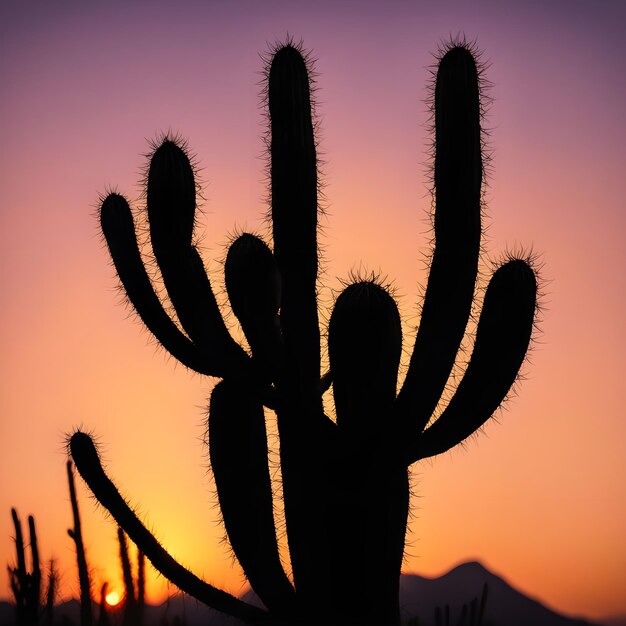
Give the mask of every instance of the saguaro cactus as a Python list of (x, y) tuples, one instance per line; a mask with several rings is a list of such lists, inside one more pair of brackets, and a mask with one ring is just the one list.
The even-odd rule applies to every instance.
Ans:
[[(167, 351), (192, 370), (223, 379), (212, 391), (208, 423), (209, 451), (226, 532), (247, 577), (267, 609), (256, 608), (207, 584), (173, 560), (133, 513), (105, 473), (91, 438), (79, 431), (70, 438), (71, 455), (94, 494), (159, 571), (185, 591), (217, 609), (252, 623), (319, 624), (399, 624), (399, 580), (409, 504), (408, 467), (418, 460), (444, 452), (473, 434), (494, 412), (510, 390), (526, 354), (534, 324), (537, 282), (529, 261), (512, 257), (494, 272), (485, 293), (471, 358), (454, 394), (436, 422), (431, 419), (456, 360), (474, 300), (480, 244), (483, 173), (479, 74), (472, 52), (464, 45), (452, 45), (440, 58), (434, 94), (435, 146), (435, 247), (417, 336), (405, 380), (397, 393), (402, 338), (401, 319), (391, 294), (374, 280), (355, 281), (337, 297), (328, 328), (329, 373), (320, 376), (320, 328), (318, 318), (317, 163), (307, 63), (298, 49), (289, 43), (276, 51), (269, 65), (267, 95), (270, 123), (271, 214), (273, 229), (273, 249), (253, 234), (243, 234), (230, 245), (224, 267), (228, 299), (248, 341), (249, 353), (234, 341), (223, 321), (200, 255), (193, 242), (196, 181), (186, 150), (167, 137), (152, 154), (147, 180), (147, 213), (152, 250), (182, 329), (168, 316), (153, 287), (141, 258), (133, 217), (126, 199), (114, 192), (101, 202), (101, 224), (116, 270), (138, 315)], [(293, 580), (286, 575), (278, 554), (263, 407), (277, 411), (284, 510)], [(324, 415), (322, 397), (332, 381), (337, 421)], [(368, 602), (355, 602), (358, 593)]]

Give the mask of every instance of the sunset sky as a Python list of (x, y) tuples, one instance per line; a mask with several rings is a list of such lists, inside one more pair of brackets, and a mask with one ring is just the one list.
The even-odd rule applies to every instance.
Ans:
[[(264, 53), (289, 33), (312, 51), (318, 76), (317, 106), (325, 188), (323, 306), (353, 268), (380, 271), (394, 281), (403, 315), (406, 348), (411, 347), (429, 243), (429, 138), (427, 106), (429, 70), (440, 41), (462, 34), (483, 50), (493, 99), (486, 122), (493, 159), (488, 191), (488, 228), (483, 269), (512, 249), (535, 250), (543, 267), (542, 327), (517, 394), (477, 438), (443, 456), (413, 467), (414, 506), (405, 571), (437, 576), (463, 560), (476, 559), (526, 593), (563, 612), (594, 617), (626, 611), (626, 418), (624, 403), (626, 356), (625, 133), (626, 87), (626, 3), (618, 1), (430, 2), (242, 2), (76, 2), (4, 2), (0, 7), (0, 296), (0, 568), (14, 559), (10, 508), (36, 517), (42, 559), (55, 558), (62, 573), (62, 596), (79, 595), (73, 545), (66, 532), (72, 521), (65, 471), (65, 435), (80, 425), (96, 434), (112, 476), (170, 552), (207, 580), (237, 594), (244, 588), (243, 577), (223, 543), (203, 438), (206, 407), (212, 381), (190, 373), (159, 349), (123, 303), (95, 217), (99, 194), (114, 187), (138, 204), (148, 142), (169, 129), (187, 138), (201, 168), (205, 200), (200, 224), (203, 255), (216, 285), (223, 285), (220, 262), (234, 228), (267, 232), (262, 134), (266, 128), (260, 96)], [(121, 591), (115, 526), (78, 480), (86, 546), (96, 588), (105, 580)], [(150, 576), (149, 596), (155, 602), (169, 592), (163, 577)], [(0, 574), (0, 598), (9, 597), (8, 576)]]

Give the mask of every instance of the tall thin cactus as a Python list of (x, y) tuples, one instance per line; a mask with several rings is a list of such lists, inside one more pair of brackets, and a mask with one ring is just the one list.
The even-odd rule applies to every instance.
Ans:
[(54, 559), (50, 559), (49, 564), (48, 580), (46, 593), (45, 616), (45, 622), (46, 626), (53, 626), (54, 618), (54, 606), (58, 591), (59, 575)]
[(74, 526), (72, 529), (68, 529), (68, 534), (75, 544), (80, 591), (80, 612), (81, 626), (92, 626), (93, 620), (91, 594), (91, 584), (82, 534), (82, 528), (75, 486), (73, 467), (72, 462), (68, 460), (66, 466)]
[[(152, 250), (179, 323), (174, 322), (157, 296), (141, 256), (133, 217), (125, 197), (113, 192), (103, 199), (100, 213), (102, 229), (119, 277), (140, 318), (168, 352), (192, 370), (222, 379), (212, 391), (208, 424), (209, 451), (225, 528), (236, 556), (266, 609), (256, 608), (204, 582), (173, 559), (143, 525), (105, 473), (91, 438), (81, 431), (71, 435), (70, 450), (79, 471), (99, 501), (164, 576), (206, 604), (251, 623), (328, 624), (399, 624), (399, 581), (409, 506), (408, 466), (417, 461), (449, 450), (477, 431), (500, 405), (515, 381), (529, 345), (535, 317), (537, 281), (528, 260), (512, 257), (496, 270), (488, 283), (476, 329), (473, 353), (453, 396), (436, 421), (431, 420), (457, 359), (475, 299), (481, 232), (483, 165), (479, 72), (472, 52), (464, 45), (452, 45), (440, 58), (434, 93), (435, 153), (434, 163), (435, 247), (418, 330), (407, 373), (398, 393), (398, 373), (402, 344), (402, 325), (396, 304), (386, 288), (371, 279), (349, 284), (335, 302), (328, 328), (329, 373), (320, 376), (321, 335), (318, 317), (318, 171), (307, 62), (298, 49), (288, 43), (275, 52), (268, 69), (267, 99), (270, 124), (270, 165), (273, 250), (257, 236), (245, 233), (231, 244), (224, 266), (228, 299), (248, 341), (249, 353), (233, 340), (224, 322), (193, 237), (196, 203), (196, 181), (186, 150), (169, 137), (154, 149), (147, 177), (147, 214)], [(293, 578), (288, 577), (278, 554), (264, 412), (269, 407), (277, 413), (284, 511)], [(333, 382), (336, 422), (324, 414), (322, 396)], [(354, 604), (357, 593), (368, 601)]]
[(100, 590), (100, 597), (98, 617), (96, 622), (96, 626), (110, 626), (111, 622), (107, 606), (108, 582), (104, 581), (102, 584)]
[(124, 585), (124, 605), (123, 626), (141, 626), (145, 609), (145, 555), (139, 550), (137, 550), (137, 581), (134, 580), (126, 535), (121, 527), (118, 527), (118, 540), (120, 556)]
[(137, 550), (137, 596), (136, 600), (137, 608), (137, 618), (136, 625), (140, 626), (143, 621), (143, 617), (145, 612), (146, 598), (145, 560), (145, 555), (141, 550)]

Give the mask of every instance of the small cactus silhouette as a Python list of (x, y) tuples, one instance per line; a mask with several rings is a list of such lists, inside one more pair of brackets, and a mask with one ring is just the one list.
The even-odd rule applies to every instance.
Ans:
[(15, 600), (16, 616), (16, 626), (36, 626), (41, 623), (52, 626), (54, 615), (54, 605), (58, 591), (59, 573), (54, 559), (50, 559), (44, 595), (44, 590), (35, 521), (31, 514), (28, 518), (31, 559), (31, 571), (27, 570), (26, 552), (21, 521), (16, 509), (12, 508), (11, 513), (15, 531), (16, 557), (17, 562), (15, 566), (8, 565), (9, 583)]
[(49, 564), (45, 609), (44, 613), (45, 617), (44, 623), (48, 626), (53, 626), (54, 618), (54, 607), (58, 589), (59, 575), (54, 559), (50, 559)]
[(91, 594), (91, 586), (82, 534), (82, 529), (78, 503), (74, 479), (74, 475), (72, 462), (68, 460), (66, 464), (66, 468), (73, 516), (74, 527), (67, 531), (70, 538), (74, 541), (76, 549), (77, 565), (79, 577), (80, 595), (80, 614), (81, 626), (91, 626), (93, 622)]
[[(113, 192), (103, 199), (100, 213), (102, 229), (119, 277), (140, 318), (168, 352), (194, 371), (222, 379), (212, 391), (208, 423), (209, 452), (225, 528), (235, 554), (265, 609), (254, 607), (204, 582), (175, 561), (140, 522), (103, 470), (94, 442), (80, 430), (71, 436), (69, 445), (75, 465), (99, 501), (164, 576), (206, 604), (251, 623), (282, 624), (399, 624), (399, 581), (409, 506), (408, 466), (415, 462), (451, 449), (479, 429), (500, 405), (515, 381), (529, 345), (535, 317), (537, 281), (527, 260), (512, 257), (495, 271), (487, 287), (477, 327), (473, 351), (464, 374), (447, 406), (435, 422), (430, 422), (455, 363), (474, 301), (480, 248), (483, 165), (479, 75), (472, 51), (465, 45), (452, 45), (441, 55), (434, 88), (435, 154), (434, 163), (435, 245), (417, 336), (405, 379), (397, 394), (402, 337), (401, 319), (392, 295), (374, 280), (361, 280), (347, 286), (335, 302), (328, 328), (329, 373), (321, 376), (317, 287), (318, 171), (307, 62), (295, 45), (287, 44), (276, 50), (268, 69), (267, 97), (270, 123), (270, 165), (273, 250), (257, 236), (246, 233), (234, 240), (226, 255), (225, 276), (228, 299), (249, 344), (249, 353), (233, 340), (224, 322), (193, 238), (197, 185), (188, 155), (176, 141), (167, 137), (153, 152), (147, 177), (147, 214), (151, 247), (180, 326), (172, 320), (157, 295), (142, 260), (133, 217), (125, 197)], [(285, 519), (293, 581), (287, 576), (278, 554), (264, 415), (264, 406), (277, 412)], [(332, 382), (337, 422), (325, 416), (321, 397)]]
[(102, 583), (100, 590), (100, 598), (98, 618), (95, 626), (110, 626), (111, 621), (107, 607), (107, 603), (106, 599), (108, 592), (108, 583), (106, 581)]
[[(16, 566), (8, 565), (9, 580), (11, 589), (15, 600), (16, 612), (16, 626), (37, 626), (42, 612), (42, 577), (35, 521), (31, 514), (28, 518), (31, 559), (31, 568), (28, 572), (27, 565), (23, 531), (20, 519), (16, 509), (12, 507), (11, 511), (15, 532), (16, 557), (17, 561)], [(54, 598), (54, 589), (57, 581), (56, 570), (50, 569), (49, 583), (52, 588), (51, 593)]]
[(124, 613), (122, 622), (123, 626), (141, 626), (143, 622), (143, 617), (145, 610), (145, 556), (139, 549), (137, 552), (137, 578), (136, 583), (133, 576), (126, 535), (120, 526), (117, 531), (124, 586)]
[[(456, 626), (483, 626), (483, 622), (488, 596), (488, 584), (486, 581), (483, 586), (480, 599), (480, 604), (477, 596), (470, 601), (468, 610), (468, 604), (463, 604), (458, 618), (456, 622)], [(443, 611), (440, 606), (435, 607), (435, 626), (452, 626), (451, 619), (451, 613), (449, 604), (445, 604)]]

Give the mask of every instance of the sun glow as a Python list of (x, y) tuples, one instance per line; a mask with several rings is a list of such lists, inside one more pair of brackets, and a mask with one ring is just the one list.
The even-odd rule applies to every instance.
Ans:
[(108, 593), (105, 598), (106, 602), (109, 606), (115, 606), (119, 603), (121, 599), (119, 593), (115, 591), (111, 591), (113, 592)]

